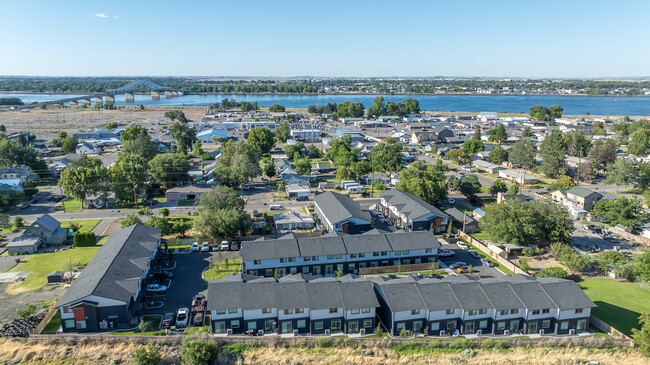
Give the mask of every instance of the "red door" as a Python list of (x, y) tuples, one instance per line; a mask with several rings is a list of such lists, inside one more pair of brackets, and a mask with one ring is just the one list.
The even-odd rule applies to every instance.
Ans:
[(347, 224), (343, 224), (342, 227), (342, 232), (344, 233), (348, 233), (348, 224), (346, 223)]

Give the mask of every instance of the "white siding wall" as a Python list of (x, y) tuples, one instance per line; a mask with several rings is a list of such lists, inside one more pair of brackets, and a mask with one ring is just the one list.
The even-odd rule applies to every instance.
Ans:
[(372, 317), (374, 318), (375, 316), (375, 308), (370, 308), (370, 313), (365, 313), (361, 312), (358, 314), (352, 315), (350, 310), (347, 310), (344, 317), (347, 319), (363, 318)]
[[(245, 314), (243, 316), (244, 320), (251, 320), (260, 319), (271, 318), (275, 318), (278, 316), (278, 312), (276, 308), (271, 308), (271, 312), (269, 313), (264, 314), (262, 313), (262, 309), (250, 310), (245, 310), (243, 314)], [(225, 318), (227, 317), (222, 317)]]
[(309, 316), (310, 312), (308, 308), (304, 308), (304, 313), (295, 314), (287, 315), (284, 314), (284, 310), (278, 310), (278, 319), (280, 320), (287, 319), (302, 318), (308, 316)]
[(415, 315), (412, 315), (410, 309), (409, 311), (405, 311), (395, 312), (394, 315), (394, 320), (395, 322), (400, 321), (418, 319), (426, 319), (427, 315), (427, 310), (423, 308), (421, 310), (420, 308), (420, 313)]
[(577, 314), (576, 315), (575, 310), (566, 310), (560, 311), (558, 319), (563, 320), (571, 319), (576, 318), (580, 318), (589, 317), (591, 312), (591, 308), (584, 308), (582, 312), (582, 313)]
[(504, 319), (510, 319), (520, 317), (525, 315), (526, 310), (522, 308), (521, 308), (517, 310), (517, 313), (513, 314), (509, 314), (509, 309), (507, 315), (502, 315), (498, 312), (500, 311), (495, 311), (495, 319), (499, 320)]
[(540, 314), (536, 315), (532, 315), (533, 310), (527, 310), (527, 314), (525, 318), (529, 320), (540, 319), (544, 318), (551, 317), (557, 318), (558, 313), (558, 309), (556, 308), (548, 308), (550, 309), (549, 313), (545, 314), (540, 310)]
[(216, 310), (211, 310), (212, 320), (219, 319), (238, 318), (242, 316), (242, 311), (239, 307), (236, 313), (230, 314), (229, 314), (227, 309), (226, 308), (226, 313), (218, 316)]
[(312, 320), (325, 319), (342, 317), (343, 315), (343, 308), (338, 308), (336, 313), (329, 313), (329, 309), (312, 310), (310, 313), (310, 317)]
[(446, 314), (446, 310), (429, 312), (429, 314), (428, 318), (433, 321), (438, 320), (453, 318), (458, 318), (462, 316), (462, 309), (458, 308), (459, 309), (454, 309), (454, 310), (453, 314), (449, 314), (449, 315)]

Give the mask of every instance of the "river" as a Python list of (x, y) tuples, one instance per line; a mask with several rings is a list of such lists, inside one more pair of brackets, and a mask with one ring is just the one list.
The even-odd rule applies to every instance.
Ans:
[[(421, 110), (472, 112), (488, 111), (516, 113), (521, 112), (528, 113), (529, 107), (533, 105), (540, 104), (547, 106), (559, 103), (564, 109), (564, 114), (581, 115), (588, 113), (596, 115), (632, 115), (637, 116), (650, 115), (650, 97), (602, 97), (580, 96), (530, 96), (518, 95), (514, 96), (500, 95), (383, 95), (386, 101), (398, 102), (407, 98), (413, 98), (419, 100)], [(340, 103), (345, 101), (360, 102), (367, 108), (372, 105), (372, 100), (378, 95), (274, 95), (252, 94), (238, 95), (210, 94), (192, 94), (168, 98), (161, 96), (159, 100), (152, 100), (151, 95), (135, 95), (135, 101), (126, 103), (123, 94), (115, 97), (115, 105), (176, 106), (208, 106), (220, 101), (225, 98), (234, 98), (239, 101), (257, 102), (261, 106), (270, 106), (276, 103), (289, 108), (306, 108), (311, 104), (321, 105), (329, 103)], [(0, 98), (7, 97), (16, 97), (27, 103), (47, 101), (79, 96), (64, 94), (10, 94), (0, 93)]]

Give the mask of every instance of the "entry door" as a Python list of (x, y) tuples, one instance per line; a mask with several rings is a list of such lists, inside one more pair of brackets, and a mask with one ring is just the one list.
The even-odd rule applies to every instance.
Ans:
[(510, 321), (510, 328), (509, 328), (511, 332), (517, 331), (519, 328), (519, 321), (517, 320), (512, 320), (514, 321)]
[(348, 323), (348, 332), (351, 333), (357, 333), (358, 331), (358, 323), (357, 321), (353, 321)]
[(293, 329), (292, 328), (292, 322), (290, 321), (284, 321), (282, 324), (282, 333), (291, 333)]
[(265, 320), (264, 329), (265, 332), (272, 332), (275, 330), (274, 325), (274, 320)]
[(581, 319), (577, 321), (577, 331), (585, 331), (586, 329), (586, 321), (585, 319)]
[(470, 334), (475, 332), (475, 322), (471, 321), (473, 322), (467, 322), (465, 325), (465, 334)]
[(528, 325), (528, 333), (537, 333), (538, 322), (530, 322)]
[(341, 320), (339, 319), (335, 320), (332, 320), (331, 323), (331, 330), (332, 332), (341, 331)]
[(415, 321), (413, 324), (413, 332), (418, 333), (420, 333), (422, 330), (422, 322), (418, 321)]
[(214, 329), (215, 333), (225, 333), (226, 331), (226, 326), (225, 321), (215, 322)]
[(457, 322), (455, 321), (449, 321), (451, 322), (447, 322), (447, 330), (448, 332), (453, 333), (457, 328)]

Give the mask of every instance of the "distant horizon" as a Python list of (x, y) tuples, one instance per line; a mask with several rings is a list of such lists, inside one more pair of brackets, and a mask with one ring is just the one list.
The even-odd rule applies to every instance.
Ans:
[(605, 76), (583, 77), (557, 77), (553, 76), (541, 77), (509, 76), (450, 76), (452, 75), (418, 76), (333, 76), (311, 75), (279, 76), (243, 75), (35, 75), (3, 74), (0, 78), (102, 78), (206, 78), (229, 79), (302, 79), (306, 78), (325, 79), (437, 79), (485, 79), (544, 80), (590, 80), (594, 81), (605, 80), (614, 80), (629, 81), (650, 79), (650, 75), (646, 76)]

